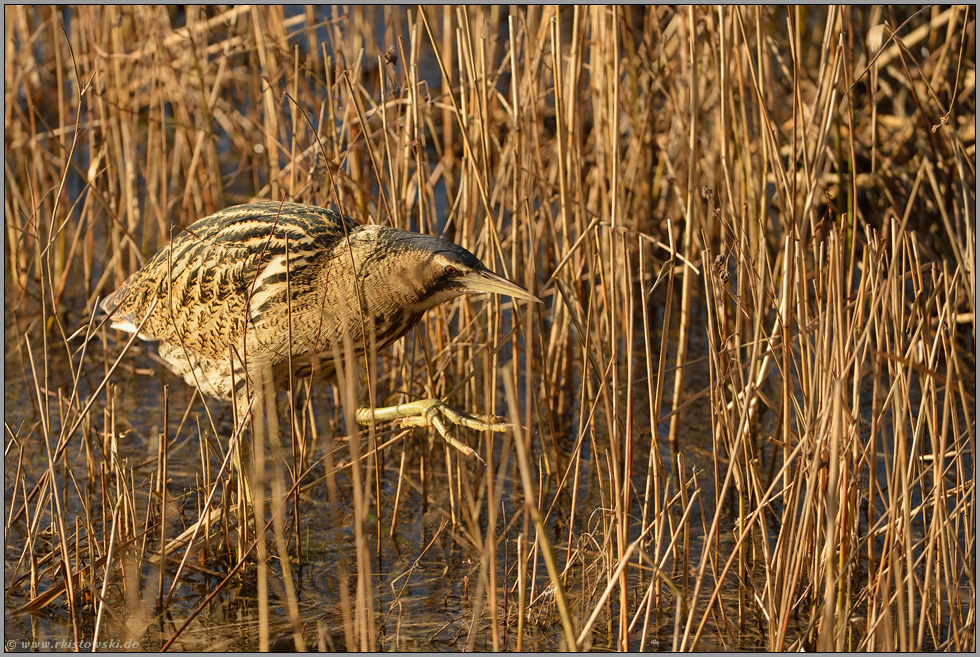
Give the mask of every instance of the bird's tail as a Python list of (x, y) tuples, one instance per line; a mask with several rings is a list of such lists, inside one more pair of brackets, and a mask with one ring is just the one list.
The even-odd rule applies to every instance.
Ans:
[(96, 312), (103, 316), (107, 316), (111, 315), (118, 305), (120, 300), (124, 296), (136, 274), (133, 274), (118, 288), (109, 294), (96, 305)]
[(108, 321), (111, 328), (130, 333), (137, 333), (141, 339), (151, 341), (157, 339), (144, 331), (139, 331), (138, 326), (139, 322), (137, 316), (130, 312), (120, 312), (120, 304), (140, 272), (135, 272), (121, 286), (109, 294), (100, 302), (96, 304), (95, 311), (99, 320), (103, 322)]

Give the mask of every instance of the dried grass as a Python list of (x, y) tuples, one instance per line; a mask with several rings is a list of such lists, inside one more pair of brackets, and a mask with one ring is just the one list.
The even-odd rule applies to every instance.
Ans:
[[(975, 650), (975, 371), (975, 9), (968, 7), (705, 7), (351, 8), (286, 11), (281, 7), (7, 7), (5, 11), (5, 308), (7, 388), (5, 494), (6, 640), (137, 641), (137, 648), (299, 649), (556, 649)], [(431, 313), (408, 339), (370, 360), (364, 385), (351, 362), (332, 389), (279, 395), (280, 413), (238, 428), (222, 405), (171, 388), (160, 407), (139, 408), (158, 368), (151, 354), (90, 320), (93, 306), (175, 233), (208, 212), (257, 197), (332, 205), (356, 218), (448, 236), (547, 301), (543, 309), (473, 296)], [(425, 395), (508, 416), (520, 427), (504, 436), (466, 434), (488, 465), (464, 458), (421, 431), (360, 429), (352, 421), (359, 392), (379, 406)], [(255, 437), (255, 539), (229, 501), (228, 439), (239, 429)], [(414, 616), (426, 561), (443, 553), (456, 602), (441, 628)], [(438, 517), (401, 572), (393, 572), (402, 529)], [(326, 551), (333, 569), (331, 616), (310, 584)], [(26, 637), (9, 628), (27, 613), (43, 622)], [(244, 625), (227, 624), (222, 605), (243, 610)]]

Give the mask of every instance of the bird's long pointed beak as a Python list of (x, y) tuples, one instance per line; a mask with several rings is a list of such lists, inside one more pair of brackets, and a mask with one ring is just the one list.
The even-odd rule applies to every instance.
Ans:
[(464, 284), (468, 292), (475, 292), (505, 295), (515, 298), (540, 303), (540, 299), (519, 285), (485, 268), (483, 271), (469, 273), (457, 279)]

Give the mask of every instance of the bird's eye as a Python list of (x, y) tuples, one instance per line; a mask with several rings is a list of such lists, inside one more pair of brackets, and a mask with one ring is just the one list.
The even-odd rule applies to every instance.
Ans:
[(451, 265), (446, 265), (445, 270), (444, 270), (446, 274), (451, 276), (457, 274), (458, 270), (454, 267)]

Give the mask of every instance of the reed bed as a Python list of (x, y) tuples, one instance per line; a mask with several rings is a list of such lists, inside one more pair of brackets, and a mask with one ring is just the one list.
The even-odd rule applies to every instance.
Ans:
[[(281, 7), (5, 7), (5, 638), (8, 649), (252, 649), (976, 650), (975, 7), (470, 7), (285, 9)], [(263, 392), (278, 412), (248, 420), (186, 388), (155, 360), (153, 350), (103, 326), (93, 307), (184, 226), (217, 209), (255, 198), (320, 203), (359, 219), (447, 236), (546, 301), (541, 307), (471, 296), (430, 313), (415, 332), (359, 369), (349, 361), (333, 384)], [(507, 416), (516, 427), (505, 435), (463, 433), (487, 463), (458, 454), (425, 429), (357, 427), (352, 412), (359, 397), (382, 405), (424, 396)], [(256, 500), (251, 526), (231, 504), (228, 444), (235, 437), (255, 440)]]

